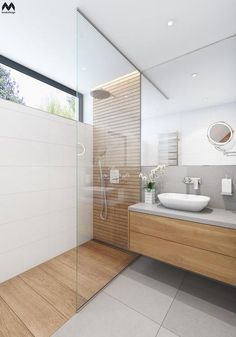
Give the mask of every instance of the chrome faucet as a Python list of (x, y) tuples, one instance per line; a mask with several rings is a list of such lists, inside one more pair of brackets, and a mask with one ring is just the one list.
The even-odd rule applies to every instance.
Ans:
[(198, 190), (199, 188), (200, 183), (201, 185), (201, 178), (193, 177), (184, 177), (184, 178), (183, 182), (188, 185), (190, 184), (194, 184), (193, 185), (194, 190)]

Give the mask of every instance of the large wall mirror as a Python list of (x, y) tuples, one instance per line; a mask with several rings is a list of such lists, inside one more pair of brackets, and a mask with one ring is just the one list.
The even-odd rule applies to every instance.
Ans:
[(144, 72), (145, 76), (152, 82), (143, 77), (142, 84), (142, 166), (151, 166), (163, 163), (170, 165), (236, 165), (236, 134), (232, 131), (236, 129), (236, 50), (236, 35), (202, 48), (160, 63)]

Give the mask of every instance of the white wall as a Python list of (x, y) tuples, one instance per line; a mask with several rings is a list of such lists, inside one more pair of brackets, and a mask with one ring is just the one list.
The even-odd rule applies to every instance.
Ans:
[(84, 119), (84, 123), (86, 123), (92, 125), (93, 125), (93, 99), (89, 92), (83, 95), (83, 101)]
[[(225, 121), (236, 131), (236, 102), (212, 107), (198, 110), (182, 112), (165, 115), (157, 115), (156, 117), (146, 118), (142, 114), (142, 166), (150, 166), (158, 164), (158, 150), (157, 146), (158, 142), (158, 133), (173, 132), (178, 131), (180, 136), (179, 153), (179, 165), (236, 165), (236, 157), (230, 157), (224, 156), (222, 152), (216, 150), (212, 144), (208, 141), (207, 132), (209, 125), (217, 121)], [(233, 136), (236, 143), (236, 135)]]
[(0, 99), (0, 283), (71, 248), (76, 245), (76, 122), (46, 113), (39, 110), (27, 107)]
[(78, 244), (81, 244), (93, 238), (93, 127), (90, 125), (82, 123), (78, 123), (78, 153), (82, 155), (77, 156), (78, 170), (78, 233), (77, 231), (78, 239)]

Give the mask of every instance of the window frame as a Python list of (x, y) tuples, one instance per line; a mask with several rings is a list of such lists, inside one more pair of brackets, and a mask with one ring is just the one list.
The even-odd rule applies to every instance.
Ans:
[(0, 64), (4, 65), (20, 72), (35, 79), (47, 84), (73, 96), (78, 98), (79, 102), (78, 106), (77, 119), (75, 119), (82, 123), (84, 119), (83, 106), (83, 94), (64, 85), (63, 84), (51, 79), (50, 78), (35, 71), (6, 57), (2, 55), (0, 55)]

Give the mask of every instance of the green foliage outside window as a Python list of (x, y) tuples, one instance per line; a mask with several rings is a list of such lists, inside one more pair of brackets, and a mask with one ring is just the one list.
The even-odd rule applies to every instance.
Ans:
[[(31, 106), (37, 108), (50, 113), (61, 116), (71, 119), (75, 119), (76, 103), (76, 97), (68, 95), (66, 99), (65, 103), (61, 102), (57, 97), (52, 96), (46, 99), (46, 103), (40, 106)], [(0, 98), (16, 103), (27, 105), (27, 102), (25, 102), (23, 97), (21, 97), (19, 91), (19, 87), (15, 80), (11, 76), (11, 71), (4, 67), (0, 66)]]
[(24, 101), (23, 97), (20, 97), (19, 93), (19, 89), (17, 84), (13, 79), (12, 81), (10, 71), (7, 70), (0, 66), (0, 98), (11, 101), (16, 103), (25, 104)]

